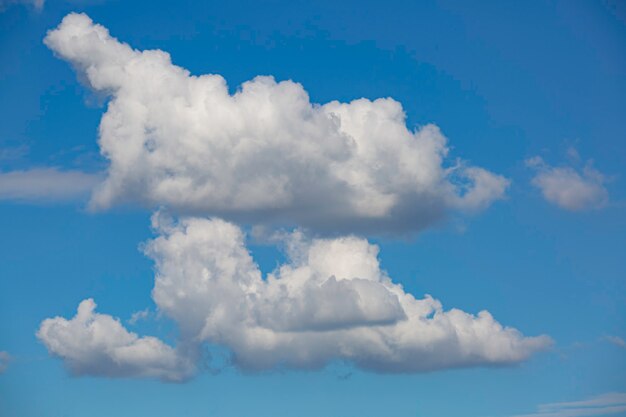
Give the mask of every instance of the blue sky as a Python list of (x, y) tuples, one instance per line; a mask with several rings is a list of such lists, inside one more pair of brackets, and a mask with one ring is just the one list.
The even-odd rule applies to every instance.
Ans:
[[(626, 8), (619, 2), (484, 2), (470, 6), (461, 2), (189, 2), (49, 1), (44, 4), (0, 1), (0, 228), (0, 416), (382, 416), (475, 417), (626, 415), (626, 215), (624, 98), (626, 94)], [(200, 357), (183, 355), (186, 326), (191, 326), (190, 303), (168, 304), (175, 293), (154, 291), (156, 275), (186, 286), (186, 259), (196, 256), (166, 245), (178, 236), (192, 248), (210, 244), (225, 248), (242, 228), (247, 237), (245, 245), (264, 275), (281, 265), (302, 267), (285, 254), (285, 246), (302, 243), (288, 232), (304, 227), (304, 256), (348, 234), (357, 236), (345, 246), (348, 259), (363, 255), (363, 241), (378, 245), (380, 266), (362, 272), (388, 277), (421, 303), (426, 293), (441, 301), (444, 311), (455, 309), (474, 315), (486, 309), (499, 324), (517, 329), (523, 336), (491, 334), (491, 341), (473, 340), (478, 360), (447, 344), (438, 345), (416, 330), (416, 345), (371, 358), (320, 347), (325, 366), (316, 369), (285, 342), (268, 352), (270, 364), (259, 371), (262, 346), (223, 336), (224, 329), (251, 337), (238, 321), (218, 323), (220, 331), (198, 334)], [(169, 53), (173, 63), (194, 75), (220, 74), (233, 95), (258, 74), (300, 83), (313, 104), (391, 97), (402, 105), (407, 121), (394, 119), (374, 140), (386, 142), (366, 164), (344, 165), (333, 144), (344, 139), (326, 124), (332, 108), (313, 106), (305, 119), (290, 119), (289, 105), (267, 137), (286, 139), (242, 164), (213, 171), (187, 151), (233, 126), (219, 127), (211, 111), (188, 130), (190, 113), (162, 112), (153, 102), (174, 103), (177, 86), (191, 81), (183, 75), (150, 91), (140, 81), (159, 79), (158, 65), (136, 78), (105, 79), (115, 87), (97, 88), (113, 58), (94, 58), (102, 46), (62, 36), (43, 44), (44, 38), (71, 12), (84, 13), (138, 51), (158, 49)], [(124, 331), (155, 337), (181, 365), (146, 370), (131, 360), (123, 361), (76, 336), (36, 336), (44, 320), (57, 317), (54, 326), (70, 323), (80, 302), (92, 297), (102, 318), (119, 318)], [(113, 146), (122, 133), (98, 128), (112, 101), (120, 104), (121, 121), (133, 123), (129, 102), (142, 104), (157, 122), (139, 138), (165, 154), (161, 160), (138, 159), (125, 166), (131, 148)], [(337, 321), (346, 301), (312, 294), (313, 306), (329, 308), (331, 319), (306, 325), (306, 315), (288, 317), (312, 339), (289, 338), (295, 343), (337, 343), (321, 326), (353, 326), (363, 331), (379, 327), (370, 320), (390, 311), (377, 297), (354, 314), (358, 325)], [(385, 162), (401, 155), (425, 159), (442, 178), (428, 182), (414, 198), (397, 179), (412, 178), (411, 166)], [(270, 195), (272, 208), (248, 186), (251, 177), (270, 178), (277, 171), (295, 186), (281, 207), (282, 195)], [(338, 193), (336, 177), (298, 175), (310, 165), (321, 172), (347, 172), (373, 181), (373, 190)], [(214, 181), (217, 190), (205, 195), (202, 187), (160, 192), (180, 167), (197, 184)], [(236, 108), (242, 125), (254, 127), (235, 138), (265, 140), (266, 124)], [(449, 155), (439, 164), (435, 150), (405, 147), (403, 138), (434, 144), (443, 135), (448, 139)], [(551, 341), (501, 352), (498, 336), (515, 345), (545, 334)], [(364, 346), (342, 327), (336, 332), (352, 353)], [(151, 227), (151, 216), (159, 207), (173, 226)], [(379, 216), (378, 206), (386, 195), (393, 195), (391, 216)], [(334, 245), (325, 262), (342, 264), (344, 255)], [(268, 86), (274, 97), (291, 99), (293, 90)], [(258, 304), (258, 322), (278, 319)], [(370, 167), (378, 163), (392, 174), (384, 181)], [(218, 215), (233, 223), (225, 229), (206, 218)], [(386, 116), (387, 107), (371, 104), (369, 115)], [(302, 334), (270, 323), (272, 334)], [(150, 255), (143, 252), (157, 238), (166, 243)], [(489, 181), (479, 183), (470, 167), (483, 169)], [(343, 126), (360, 125), (337, 110)], [(441, 133), (418, 130), (428, 124), (438, 125)], [(184, 229), (182, 218), (203, 219)], [(403, 339), (384, 332), (393, 347)], [(99, 192), (102, 181), (108, 181), (110, 194)], [(434, 346), (434, 354), (425, 355), (421, 345)], [(266, 294), (268, 306), (283, 304)], [(184, 382), (161, 381), (182, 374)], [(299, 143), (313, 143), (314, 154)], [(206, 370), (207, 351), (214, 357)], [(224, 154), (235, 160), (236, 148)], [(295, 163), (289, 151), (301, 152)], [(213, 242), (214, 235), (232, 238)], [(233, 190), (249, 190), (231, 197)]]

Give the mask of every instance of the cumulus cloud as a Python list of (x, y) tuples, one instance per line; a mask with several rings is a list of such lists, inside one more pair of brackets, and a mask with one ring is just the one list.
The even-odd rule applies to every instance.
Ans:
[(43, 321), (38, 335), (52, 353), (62, 358), (73, 373), (118, 376), (152, 376), (169, 380), (185, 379), (198, 369), (203, 344), (227, 348), (233, 365), (244, 371), (260, 371), (278, 368), (317, 369), (338, 359), (377, 372), (418, 372), (460, 367), (516, 364), (552, 344), (548, 336), (526, 337), (515, 329), (502, 326), (486, 310), (474, 315), (456, 309), (446, 310), (430, 295), (418, 300), (393, 281), (379, 265), (378, 247), (354, 235), (331, 238), (310, 238), (297, 231), (280, 235), (288, 260), (264, 277), (247, 249), (243, 231), (229, 220), (265, 226), (295, 225), (321, 233), (416, 232), (443, 217), (448, 210), (479, 211), (505, 195), (508, 179), (462, 162), (446, 167), (447, 140), (436, 126), (428, 125), (414, 131), (407, 128), (402, 106), (391, 98), (314, 104), (300, 84), (261, 76), (243, 84), (233, 95), (220, 75), (191, 76), (188, 71), (172, 64), (168, 54), (160, 50), (138, 51), (110, 36), (107, 30), (82, 14), (69, 14), (44, 40), (57, 55), (70, 62), (93, 89), (111, 97), (100, 124), (99, 145), (109, 164), (106, 178), (92, 193), (91, 206), (100, 210), (122, 202), (164, 207), (180, 216), (179, 221), (159, 213), (152, 217), (156, 237), (143, 246), (146, 255), (155, 261), (155, 283), (152, 295), (159, 312), (176, 321), (181, 336), (175, 349), (152, 337), (141, 337), (129, 332), (115, 318), (95, 313), (93, 300), (83, 301), (74, 319), (54, 318)]
[(554, 167), (549, 165), (540, 157), (536, 156), (527, 160), (527, 166), (537, 171), (531, 183), (540, 189), (545, 199), (549, 202), (569, 211), (580, 211), (600, 208), (606, 205), (608, 201), (608, 192), (604, 185), (606, 177), (592, 166), (590, 161), (580, 170), (567, 166)]
[(537, 412), (528, 414), (513, 416), (516, 417), (580, 417), (603, 416), (626, 412), (626, 393), (606, 393), (586, 400), (570, 402), (546, 404), (540, 405)]
[(180, 213), (209, 215), (254, 223), (297, 225), (325, 232), (416, 231), (442, 218), (448, 210), (481, 210), (502, 197), (509, 181), (484, 169), (460, 164), (455, 168), (446, 168), (447, 140), (436, 126), (428, 125), (416, 130), (408, 129), (402, 105), (389, 97), (375, 100), (360, 99), (347, 103), (334, 101), (323, 105), (312, 103), (303, 87), (292, 81), (277, 82), (270, 76), (260, 76), (243, 84), (236, 93), (230, 94), (225, 80), (219, 75), (192, 76), (187, 70), (172, 64), (168, 53), (158, 50), (136, 50), (112, 37), (106, 28), (93, 22), (85, 14), (70, 14), (45, 37), (45, 44), (60, 57), (70, 62), (93, 89), (111, 97), (98, 134), (101, 152), (109, 161), (107, 178), (92, 196), (91, 207), (102, 209), (118, 203), (139, 203), (150, 207), (163, 206)]
[(9, 353), (5, 351), (0, 351), (0, 374), (2, 374), (6, 370), (11, 359), (11, 357)]
[(440, 302), (430, 296), (417, 299), (391, 280), (379, 264), (378, 247), (354, 236), (329, 239), (309, 239), (297, 232), (283, 236), (288, 261), (264, 277), (245, 245), (245, 235), (239, 227), (220, 219), (186, 218), (177, 221), (158, 213), (153, 218), (153, 225), (158, 236), (144, 245), (144, 251), (156, 264), (156, 276), (152, 296), (161, 313), (174, 320), (180, 331), (179, 345), (187, 350), (175, 350), (152, 338), (140, 338), (124, 329), (120, 323), (109, 316), (94, 313), (94, 301), (84, 301), (73, 319), (54, 318), (44, 321), (38, 335), (52, 353), (63, 358), (71, 371), (78, 374), (122, 376), (153, 376), (174, 380), (192, 374), (202, 344), (225, 347), (231, 354), (232, 364), (240, 369), (253, 372), (278, 368), (317, 369), (339, 359), (367, 370), (382, 372), (419, 372), (458, 367), (507, 365), (520, 362), (553, 343), (547, 336), (525, 337), (515, 329), (501, 326), (486, 310), (474, 315), (455, 309), (444, 311)]
[(156, 215), (153, 219), (155, 229), (160, 235), (145, 246), (145, 253), (156, 262), (156, 276), (153, 297), (160, 310), (177, 321), (184, 338), (200, 340), (227, 347), (232, 351), (234, 363), (243, 369), (258, 370), (281, 366), (299, 368), (318, 368), (335, 359), (347, 360), (365, 369), (387, 372), (415, 372), (455, 367), (517, 363), (550, 344), (548, 337), (526, 338), (514, 329), (502, 327), (486, 310), (474, 316), (456, 309), (444, 311), (439, 301), (429, 296), (418, 300), (391, 280), (379, 266), (378, 247), (356, 237), (310, 240), (298, 233), (284, 237), (288, 261), (264, 278), (245, 246), (244, 235), (237, 226), (218, 219), (185, 218), (178, 222)]
[(98, 175), (72, 170), (60, 170), (56, 168), (35, 168), (33, 169), (16, 171), (0, 172), (0, 200), (11, 200), (23, 202), (35, 202), (68, 201), (87, 196), (93, 188), (101, 179)]
[(76, 375), (95, 375), (115, 377), (151, 377), (169, 381), (181, 381), (192, 375), (195, 369), (191, 359), (193, 355), (182, 355), (176, 350), (154, 337), (140, 337), (134, 333), (127, 331), (118, 320), (108, 315), (95, 313), (96, 304), (91, 298), (81, 302), (74, 317), (70, 320), (60, 317), (51, 318), (43, 321), (36, 335), (44, 343), (50, 353), (63, 359), (70, 372)]

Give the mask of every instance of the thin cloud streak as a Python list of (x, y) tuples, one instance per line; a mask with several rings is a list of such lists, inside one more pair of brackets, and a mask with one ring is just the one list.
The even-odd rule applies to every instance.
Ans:
[(57, 168), (44, 167), (25, 170), (17, 170), (0, 173), (0, 200), (28, 203), (39, 203), (66, 202), (88, 197), (95, 185), (99, 183), (101, 179), (100, 175), (74, 170), (61, 170)]
[(626, 393), (607, 393), (585, 400), (569, 402), (552, 403), (539, 405), (537, 412), (529, 414), (517, 415), (511, 417), (580, 417), (603, 416), (626, 412)]
[(620, 337), (618, 336), (609, 335), (604, 338), (604, 339), (610, 343), (616, 346), (621, 348), (626, 349), (626, 341)]
[(4, 373), (8, 367), (9, 363), (12, 359), (10, 354), (8, 352), (4, 351), (0, 351), (0, 374)]

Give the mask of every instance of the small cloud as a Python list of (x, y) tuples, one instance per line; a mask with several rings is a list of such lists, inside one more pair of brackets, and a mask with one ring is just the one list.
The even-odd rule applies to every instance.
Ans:
[(574, 162), (578, 162), (582, 160), (579, 153), (577, 149), (571, 146), (566, 150), (566, 155), (569, 160)]
[(621, 348), (626, 349), (626, 341), (620, 337), (618, 336), (609, 335), (604, 337), (604, 339), (610, 343)]
[(59, 317), (50, 318), (43, 321), (36, 335), (52, 354), (63, 359), (65, 365), (74, 376), (93, 375), (112, 377), (157, 378), (165, 381), (178, 382), (186, 380), (196, 371), (191, 359), (192, 354), (181, 355), (179, 351), (154, 337), (146, 336), (141, 337), (125, 328), (118, 319), (106, 314), (100, 314), (95, 311), (96, 303), (91, 299), (86, 299), (80, 303), (75, 316), (69, 320)]
[(6, 370), (10, 361), (12, 359), (8, 352), (4, 351), (0, 351), (0, 374), (4, 373)]
[(8, 200), (33, 203), (71, 201), (88, 195), (96, 184), (100, 182), (100, 175), (73, 170), (62, 170), (55, 168), (44, 167), (46, 168), (37, 168), (4, 172), (0, 172), (0, 200)]
[[(537, 172), (531, 182), (535, 187), (539, 188), (547, 201), (568, 211), (582, 211), (601, 208), (607, 204), (609, 199), (608, 192), (604, 185), (607, 181), (606, 176), (593, 167), (592, 161), (588, 161), (582, 169), (577, 169), (571, 166), (550, 166), (539, 155), (526, 160), (526, 165)], [(576, 150), (571, 147), (568, 153), (569, 159), (576, 160), (580, 158)]]
[(133, 325), (137, 324), (139, 321), (146, 320), (150, 315), (150, 311), (147, 307), (146, 309), (139, 311), (133, 313), (128, 321), (128, 324)]
[(535, 413), (513, 416), (516, 417), (579, 417), (602, 416), (612, 415), (626, 411), (626, 393), (607, 393), (588, 399), (579, 401), (545, 404), (539, 405)]

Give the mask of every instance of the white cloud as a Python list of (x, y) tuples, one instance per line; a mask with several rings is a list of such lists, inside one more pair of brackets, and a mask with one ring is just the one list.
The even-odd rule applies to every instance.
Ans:
[[(109, 316), (93, 314), (94, 305), (92, 300), (83, 301), (76, 317), (69, 321), (58, 317), (44, 321), (38, 334), (51, 352), (64, 359), (71, 371), (80, 374), (123, 376), (153, 376), (172, 379), (190, 375), (203, 343), (224, 347), (232, 354), (232, 364), (245, 371), (259, 371), (277, 368), (313, 369), (320, 368), (335, 360), (344, 360), (364, 369), (380, 372), (418, 372), (461, 367), (506, 365), (521, 362), (534, 353), (550, 346), (552, 342), (548, 336), (525, 337), (516, 329), (501, 326), (486, 310), (474, 315), (455, 309), (444, 311), (440, 302), (427, 295), (422, 299), (417, 299), (393, 282), (379, 266), (378, 247), (356, 237), (309, 240), (297, 232), (283, 237), (289, 260), (264, 278), (245, 245), (245, 234), (235, 225), (218, 219), (184, 218), (177, 222), (164, 215), (155, 214), (152, 223), (159, 236), (144, 245), (144, 251), (156, 264), (155, 286), (152, 294), (160, 312), (177, 322), (180, 333), (179, 346), (187, 346), (185, 351), (176, 351), (153, 338), (140, 338), (124, 329), (119, 322)], [(120, 354), (132, 350), (133, 356)]]
[(586, 400), (570, 402), (556, 403), (540, 405), (537, 412), (529, 414), (519, 415), (514, 417), (579, 417), (602, 416), (626, 412), (626, 393), (606, 393)]
[(188, 71), (171, 63), (169, 54), (159, 50), (138, 51), (110, 36), (105, 27), (95, 24), (85, 14), (71, 14), (44, 38), (46, 45), (62, 58), (70, 62), (95, 90), (108, 94), (111, 99), (101, 121), (99, 143), (103, 154), (110, 162), (107, 179), (94, 193), (91, 203), (94, 208), (106, 208), (117, 203), (138, 203), (153, 207), (165, 206), (180, 213), (198, 213), (254, 223), (287, 223), (327, 232), (411, 232), (425, 227), (443, 217), (448, 210), (480, 210), (503, 196), (509, 180), (477, 167), (444, 168), (448, 152), (447, 140), (436, 126), (428, 124), (415, 132), (407, 128), (401, 104), (389, 98), (374, 100), (360, 99), (348, 103), (332, 102), (322, 105), (311, 103), (307, 93), (300, 84), (290, 81), (277, 82), (271, 77), (258, 77), (244, 84), (231, 96), (225, 81), (220, 75), (191, 76)]
[(278, 366), (301, 368), (321, 367), (334, 359), (346, 360), (366, 369), (384, 372), (415, 372), (455, 367), (517, 363), (550, 344), (548, 337), (525, 338), (517, 330), (501, 327), (486, 310), (474, 316), (455, 309), (445, 312), (438, 301), (429, 296), (417, 300), (392, 281), (379, 266), (377, 246), (355, 237), (307, 240), (297, 232), (285, 239), (289, 261), (264, 278), (246, 248), (242, 231), (234, 225), (217, 219), (186, 218), (176, 223), (157, 215), (153, 218), (158, 237), (146, 245), (145, 251), (156, 263), (156, 278), (153, 297), (161, 311), (178, 322), (183, 338), (200, 340), (230, 348), (237, 366), (249, 370), (269, 369)]
[(11, 200), (25, 202), (36, 202), (67, 201), (86, 196), (101, 179), (98, 175), (77, 171), (68, 170), (64, 171), (54, 168), (36, 168), (28, 170), (0, 172), (0, 200)]
[(537, 172), (531, 183), (540, 189), (545, 199), (551, 203), (569, 211), (579, 211), (600, 208), (606, 205), (608, 201), (608, 192), (604, 185), (606, 177), (592, 166), (590, 161), (580, 171), (568, 166), (554, 167), (545, 163), (541, 157), (536, 156), (527, 160), (526, 164)]
[[(93, 191), (91, 206), (100, 209), (126, 202), (165, 207), (181, 215), (208, 215), (269, 226), (294, 224), (320, 232), (414, 232), (443, 217), (448, 210), (478, 211), (503, 197), (509, 181), (484, 169), (461, 163), (446, 169), (447, 140), (433, 124), (412, 132), (407, 128), (402, 106), (392, 99), (358, 100), (348, 103), (312, 104), (302, 86), (291, 81), (276, 83), (272, 77), (256, 77), (232, 96), (220, 75), (191, 76), (188, 71), (173, 65), (165, 51), (137, 51), (111, 37), (106, 29), (81, 14), (69, 14), (44, 42), (61, 57), (72, 63), (93, 88), (112, 97), (100, 125), (99, 147), (110, 163), (105, 181)], [(515, 329), (501, 326), (486, 310), (474, 315), (455, 309), (444, 311), (440, 302), (429, 296), (417, 299), (391, 280), (378, 264), (378, 247), (354, 236), (326, 239), (308, 239), (298, 231), (281, 237), (289, 260), (264, 278), (246, 247), (244, 232), (234, 224), (216, 218), (184, 217), (177, 221), (157, 213), (152, 220), (157, 237), (144, 246), (145, 253), (157, 263), (153, 298), (160, 312), (177, 322), (181, 336), (176, 350), (153, 338), (136, 336), (111, 317), (93, 313), (94, 301), (83, 301), (74, 319), (53, 318), (43, 322), (38, 335), (52, 353), (62, 358), (73, 373), (118, 376), (153, 376), (165, 379), (183, 379), (193, 373), (203, 344), (222, 346), (232, 354), (232, 364), (247, 372), (281, 368), (318, 369), (335, 360), (344, 360), (362, 368), (382, 372), (417, 372), (460, 367), (516, 364), (553, 343), (548, 336), (526, 337)], [(130, 357), (119, 352), (133, 351)]]
[(147, 319), (150, 317), (151, 313), (149, 308), (146, 308), (146, 309), (139, 311), (133, 313), (128, 321), (128, 324), (132, 325), (136, 325), (139, 321), (142, 321)]
[(152, 377), (170, 381), (181, 381), (192, 375), (195, 369), (191, 357), (186, 357), (154, 337), (140, 337), (126, 330), (118, 320), (108, 315), (95, 313), (96, 304), (91, 298), (81, 302), (74, 318), (69, 320), (59, 317), (44, 320), (36, 336), (44, 343), (50, 353), (62, 358), (69, 371), (76, 375), (95, 375), (115, 377)]
[(0, 351), (0, 374), (1, 374), (7, 370), (9, 362), (11, 361), (11, 357), (9, 353), (5, 351)]
[(618, 336), (614, 336), (610, 335), (605, 337), (606, 340), (610, 343), (616, 346), (626, 349), (626, 341), (622, 338)]

